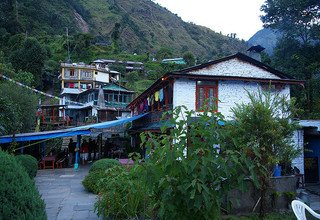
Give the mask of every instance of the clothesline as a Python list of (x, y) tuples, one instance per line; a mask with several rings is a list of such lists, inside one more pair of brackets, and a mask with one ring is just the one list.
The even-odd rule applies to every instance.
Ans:
[[(45, 96), (56, 99), (61, 100), (62, 100), (62, 98), (55, 96), (52, 95), (38, 90), (30, 87), (10, 78), (0, 73), (0, 77), (4, 79), (14, 83), (19, 86), (26, 88), (33, 91), (33, 92), (38, 93)], [(81, 105), (85, 105), (82, 103), (68, 100), (68, 102), (75, 104)]]

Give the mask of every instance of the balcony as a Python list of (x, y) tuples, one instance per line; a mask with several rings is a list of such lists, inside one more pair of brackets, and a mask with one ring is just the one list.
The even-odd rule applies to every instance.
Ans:
[(68, 80), (78, 80), (79, 76), (78, 73), (73, 73), (75, 74), (66, 73), (66, 71), (63, 77), (63, 79)]
[[(105, 105), (107, 108), (126, 109), (126, 106), (130, 103), (116, 102), (105, 101)], [(97, 105), (97, 101), (96, 100), (92, 103), (95, 105)]]
[(74, 69), (80, 68), (95, 69), (95, 65), (91, 65), (79, 63), (61, 63), (61, 67), (64, 68), (76, 68)]

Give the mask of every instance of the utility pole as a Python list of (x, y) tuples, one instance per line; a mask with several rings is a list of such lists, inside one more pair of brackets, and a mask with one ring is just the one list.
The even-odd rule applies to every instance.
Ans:
[(68, 35), (69, 37), (68, 32), (68, 27), (66, 27), (66, 32), (67, 40), (67, 44), (68, 52), (67, 50), (68, 54), (68, 60), (66, 61), (71, 62), (70, 57), (70, 50), (69, 39)]
[(118, 117), (121, 115), (119, 115), (120, 101), (120, 81), (121, 73), (119, 73), (119, 79), (118, 84), (119, 82), (118, 87)]

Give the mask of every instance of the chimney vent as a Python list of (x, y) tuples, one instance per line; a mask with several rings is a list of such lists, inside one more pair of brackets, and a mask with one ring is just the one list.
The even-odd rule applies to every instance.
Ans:
[(248, 51), (248, 55), (252, 58), (260, 62), (261, 62), (261, 53), (265, 48), (260, 45), (256, 45), (251, 47), (246, 51)]

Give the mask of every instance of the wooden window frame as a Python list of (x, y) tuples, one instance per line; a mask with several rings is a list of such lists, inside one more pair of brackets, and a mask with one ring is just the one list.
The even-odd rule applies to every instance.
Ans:
[(199, 97), (199, 91), (202, 87), (204, 89), (205, 95), (205, 99), (208, 99), (209, 95), (208, 94), (210, 89), (212, 89), (214, 90), (214, 94), (216, 110), (215, 110), (217, 113), (218, 109), (218, 81), (209, 81), (211, 82), (215, 82), (215, 85), (198, 85), (198, 81), (196, 81), (196, 100), (195, 107), (196, 111), (201, 112), (203, 112), (203, 110), (200, 110), (198, 106), (199, 106), (199, 101), (198, 103)]

